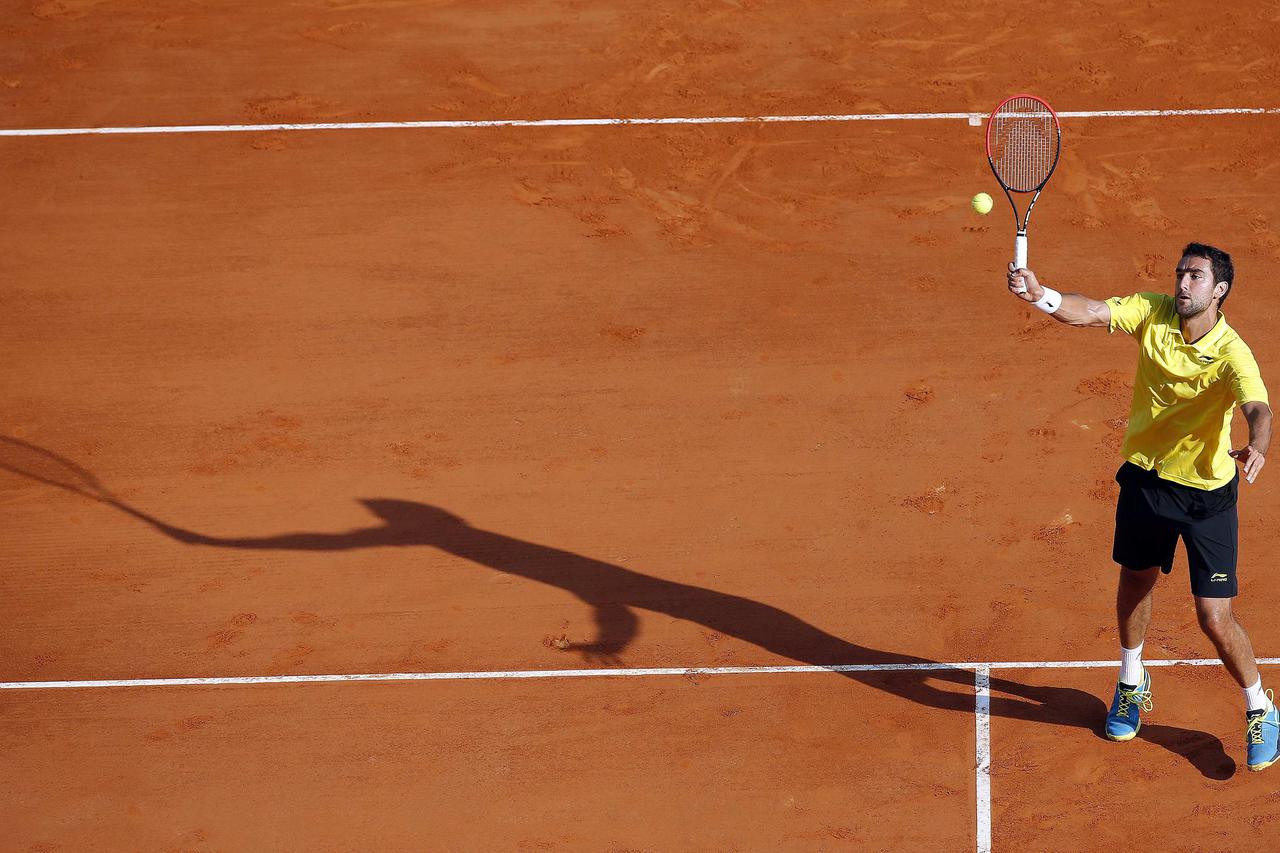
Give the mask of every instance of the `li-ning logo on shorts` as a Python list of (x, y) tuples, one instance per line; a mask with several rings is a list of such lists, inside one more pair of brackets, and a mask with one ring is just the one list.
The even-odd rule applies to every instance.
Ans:
[(1203, 363), (1208, 364), (1214, 362), (1214, 357), (1205, 355), (1200, 355), (1199, 358)]
[(1228, 579), (1228, 575), (1224, 573), (1215, 573), (1211, 575), (1210, 582), (1226, 582)]

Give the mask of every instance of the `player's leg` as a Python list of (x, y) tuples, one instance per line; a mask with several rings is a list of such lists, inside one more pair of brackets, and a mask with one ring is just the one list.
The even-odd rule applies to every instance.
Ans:
[(1111, 740), (1121, 742), (1132, 739), (1140, 728), (1141, 711), (1151, 711), (1151, 678), (1141, 663), (1144, 638), (1151, 618), (1153, 591), (1160, 574), (1158, 565), (1143, 569), (1121, 567), (1117, 591), (1117, 617), (1121, 642), (1121, 669), (1105, 724), (1105, 734)]
[[(1123, 649), (1141, 649), (1150, 622), (1153, 605), (1153, 591), (1160, 574), (1159, 565), (1140, 569), (1121, 567), (1117, 588), (1116, 607), (1120, 642)], [(1141, 672), (1133, 673), (1122, 673), (1121, 681), (1126, 674), (1140, 676)]]
[(1213, 643), (1226, 668), (1243, 690), (1246, 707), (1246, 730), (1245, 734), (1248, 768), (1254, 771), (1265, 769), (1280, 760), (1280, 712), (1274, 704), (1272, 690), (1264, 692), (1253, 648), (1247, 632), (1234, 615), (1230, 598), (1210, 598), (1197, 596), (1195, 600), (1198, 619), (1202, 629)]
[(1246, 631), (1233, 613), (1231, 598), (1196, 596), (1195, 603), (1197, 616), (1201, 629), (1212, 642), (1226, 668), (1243, 690), (1261, 680), (1252, 645)]
[(1234, 615), (1232, 602), (1239, 589), (1236, 574), (1238, 529), (1236, 509), (1233, 501), (1229, 509), (1192, 523), (1182, 535), (1187, 549), (1192, 588), (1199, 625), (1214, 646), (1225, 667), (1243, 691), (1246, 708), (1246, 746), (1249, 770), (1261, 770), (1280, 760), (1280, 712), (1263, 689), (1252, 644), (1246, 631)]
[(1113, 559), (1120, 567), (1116, 601), (1116, 608), (1121, 647), (1121, 669), (1105, 724), (1105, 736), (1116, 741), (1126, 741), (1135, 737), (1140, 727), (1141, 711), (1151, 711), (1151, 676), (1141, 664), (1144, 638), (1151, 618), (1153, 591), (1161, 571), (1169, 571), (1177, 538), (1176, 528), (1155, 513), (1151, 491), (1159, 485), (1153, 482), (1154, 475), (1126, 462), (1117, 474), (1121, 489), (1117, 504)]
[(1232, 608), (1232, 600), (1238, 594), (1237, 565), (1238, 541), (1238, 522), (1235, 502), (1231, 501), (1222, 511), (1189, 522), (1181, 534), (1187, 550), (1190, 580), (1199, 626), (1215, 647), (1226, 668), (1242, 689), (1252, 686), (1259, 678), (1252, 645), (1243, 627), (1235, 617)]

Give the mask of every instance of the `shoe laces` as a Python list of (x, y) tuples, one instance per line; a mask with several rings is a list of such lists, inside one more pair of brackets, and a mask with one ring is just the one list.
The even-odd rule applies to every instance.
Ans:
[(1264, 715), (1260, 715), (1249, 721), (1247, 728), (1247, 742), (1251, 745), (1262, 745), (1264, 742), (1262, 731), (1262, 726)]
[(1152, 696), (1150, 690), (1145, 690), (1140, 687), (1129, 691), (1122, 686), (1119, 689), (1120, 699), (1116, 713), (1121, 716), (1128, 716), (1130, 704), (1136, 704), (1144, 712), (1151, 712), (1153, 708)]
[(1267, 690), (1265, 694), (1269, 702), (1268, 708), (1248, 721), (1246, 733), (1246, 737), (1248, 745), (1264, 745), (1264, 740), (1262, 728), (1265, 721), (1274, 726), (1276, 722), (1266, 720), (1274, 709), (1274, 690)]

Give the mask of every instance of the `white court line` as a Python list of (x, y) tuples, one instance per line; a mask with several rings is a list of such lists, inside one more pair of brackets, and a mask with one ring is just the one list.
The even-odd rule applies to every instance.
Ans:
[[(363, 682), (553, 679), (605, 677), (702, 676), (770, 674), (988, 670), (1099, 668), (1119, 667), (1119, 660), (1091, 661), (939, 662), (839, 665), (786, 665), (774, 666), (634, 668), (544, 670), (430, 672), (372, 673), (221, 677), (158, 678), (56, 681), (0, 682), (0, 689), (17, 690), (105, 688), (112, 687), (160, 687)], [(1148, 667), (1221, 665), (1219, 659), (1170, 659), (1142, 661)], [(1280, 658), (1258, 658), (1258, 665), (1280, 664)]]
[[(192, 125), (0, 129), (0, 137), (32, 137), (90, 135), (218, 133), (338, 130), (423, 129), (513, 127), (567, 127), (633, 125), (686, 125), (823, 122), (950, 120), (966, 120), (971, 125), (979, 125), (988, 117), (987, 113), (965, 112), (939, 112), (935, 113), (890, 113), (687, 117), (475, 120), (454, 120)], [(1056, 114), (1061, 118), (1163, 117), (1189, 116), (1280, 115), (1280, 107), (1260, 108), (1215, 108), (1193, 109), (1064, 111)]]
[[(990, 736), (990, 679), (992, 670), (1099, 668), (1118, 668), (1119, 660), (1095, 660), (1091, 661), (1036, 661), (834, 665), (828, 666), (804, 665), (747, 667), (596, 669), (342, 674), (274, 676), (136, 679), (24, 682), (0, 682), (0, 689), (24, 690), (84, 688), (209, 686), (343, 682), (443, 681), (583, 678), (597, 677), (696, 676), (816, 673), (970, 671), (975, 672), (976, 774), (976, 853), (991, 853), (991, 759)], [(1145, 667), (1194, 666), (1221, 665), (1220, 659), (1166, 659), (1143, 661)], [(1258, 665), (1280, 665), (1280, 658), (1258, 658)]]
[(979, 666), (975, 672), (976, 766), (976, 818), (977, 828), (976, 853), (991, 853), (991, 763), (990, 740), (990, 668)]

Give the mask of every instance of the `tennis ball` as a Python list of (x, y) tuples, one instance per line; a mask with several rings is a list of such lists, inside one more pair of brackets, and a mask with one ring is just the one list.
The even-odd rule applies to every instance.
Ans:
[(973, 209), (978, 213), (984, 215), (988, 214), (992, 210), (993, 204), (993, 198), (985, 192), (976, 194), (973, 198), (971, 202)]

